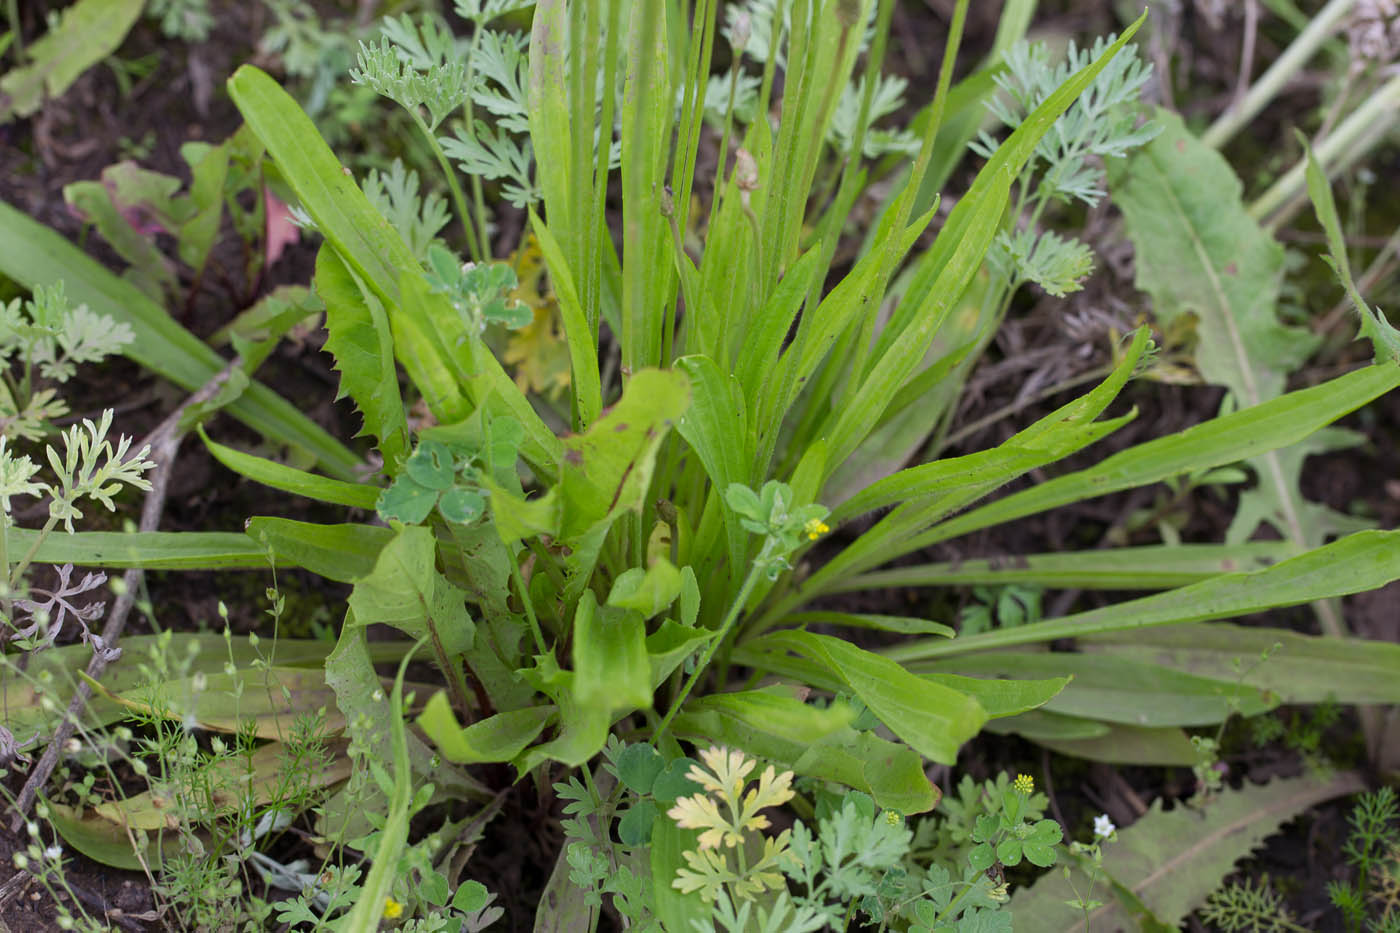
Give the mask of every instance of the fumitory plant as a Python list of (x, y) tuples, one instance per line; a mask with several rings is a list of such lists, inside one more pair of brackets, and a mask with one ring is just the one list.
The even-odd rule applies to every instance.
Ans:
[[(1278, 698), (1191, 659), (1132, 655), (1156, 630), (1189, 633), (1191, 647), (1209, 643), (1195, 624), (1370, 589), (1400, 577), (1398, 533), (1357, 529), (1327, 544), (1288, 540), (1024, 556), (1006, 575), (984, 562), (878, 569), (933, 544), (1060, 505), (1271, 455), (1400, 384), (1400, 366), (1379, 335), (1387, 325), (1357, 301), (1378, 362), (1308, 389), (1249, 400), (1211, 421), (984, 503), (988, 496), (1107, 437), (1136, 414), (1103, 415), (1153, 356), (1146, 327), (1115, 341), (1104, 381), (987, 451), (929, 460), (966, 374), (1022, 285), (1065, 294), (1092, 269), (1089, 247), (1049, 228), (1057, 204), (1103, 197), (1103, 160), (1161, 186), (1189, 215), (1234, 222), (1243, 209), (1174, 167), (1162, 152), (1181, 151), (1219, 171), (1182, 129), (1136, 103), (1148, 71), (1128, 45), (1141, 22), (1054, 65), (1040, 46), (1009, 45), (1004, 64), (952, 85), (969, 0), (956, 4), (934, 94), (916, 129), (875, 129), (901, 91), (881, 73), (895, 0), (749, 0), (721, 15), (719, 0), (672, 2), (536, 2), (527, 34), (515, 28), (520, 2), (457, 0), (472, 35), (463, 41), (433, 17), (388, 22), (381, 40), (363, 47), (351, 77), (405, 107), (443, 170), (463, 235), (435, 245), (408, 209), (387, 220), (276, 81), (252, 65), (231, 77), (227, 89), (308, 223), (322, 234), (314, 280), (343, 393), (358, 406), (373, 469), (313, 472), (205, 441), (216, 459), (255, 481), (354, 510), (338, 525), (255, 516), (221, 565), (294, 564), (354, 587), (325, 675), (361, 759), (396, 762), (379, 802), (393, 813), (371, 856), (395, 865), (406, 842), (410, 787), (486, 803), (494, 794), (464, 767), (505, 762), (543, 782), (591, 764), (615, 736), (679, 760), (682, 742), (736, 748), (806, 780), (860, 791), (882, 809), (919, 814), (939, 801), (925, 762), (955, 763), (960, 746), (983, 729), (1019, 733), (1075, 752), (1129, 733), (1158, 761), (1194, 761), (1181, 728), (1267, 708)], [(829, 611), (821, 597), (887, 585), (1009, 584), (1164, 592), (961, 638), (937, 619)], [(533, 317), (512, 295), (518, 275), (495, 255), (522, 254), (527, 235), (539, 243), (568, 351), (568, 391), (557, 399), (524, 393), (492, 349)], [(425, 647), (443, 682), (405, 735), (398, 705), (385, 703), (365, 629), (384, 622)], [(947, 126), (988, 102), (1008, 133), (977, 140), (977, 176), (946, 213), (920, 197)], [(975, 859), (1043, 863), (1054, 832), (1004, 801), (1000, 815), (974, 826)], [(669, 883), (685, 867), (677, 827), (654, 820), (648, 886), (660, 917), (685, 893)], [(905, 167), (867, 232), (848, 224), (886, 158)], [(1219, 281), (1237, 264), (1234, 232), (1205, 239), (1203, 262)], [(490, 191), (525, 211), (518, 240), (491, 226)], [(720, 163), (712, 178), (698, 175), (700, 138), (706, 122), (720, 129)], [(1133, 701), (1105, 710), (1092, 688), (1130, 679)], [(388, 879), (366, 884), (356, 916), (381, 910)], [(1006, 650), (1066, 638), (1082, 639), (1084, 653)], [(733, 63), (716, 90), (710, 73), (722, 37)], [(155, 539), (138, 537), (107, 563), (136, 562)], [(593, 871), (576, 849), (557, 877)], [(847, 262), (837, 249), (866, 234)], [(878, 649), (851, 633), (876, 629)]]

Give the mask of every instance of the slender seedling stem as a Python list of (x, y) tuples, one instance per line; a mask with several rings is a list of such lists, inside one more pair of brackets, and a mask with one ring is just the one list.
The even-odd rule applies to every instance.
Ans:
[(1250, 121), (1279, 94), (1284, 85), (1301, 70), (1356, 4), (1356, 0), (1331, 0), (1324, 9), (1314, 15), (1308, 25), (1275, 62), (1249, 89), (1237, 102), (1232, 104), (1211, 126), (1202, 137), (1203, 143), (1216, 148), (1221, 147)]
[(691, 675), (671, 704), (665, 716), (650, 738), (649, 743), (654, 747), (665, 734), (672, 721), (710, 663), (720, 645), (724, 642), (748, 600), (771, 553), (771, 538), (752, 565), (722, 624), (709, 643)]

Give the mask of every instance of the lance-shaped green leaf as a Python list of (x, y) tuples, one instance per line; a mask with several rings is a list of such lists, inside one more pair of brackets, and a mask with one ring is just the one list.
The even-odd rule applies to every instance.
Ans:
[[(79, 0), (62, 12), (55, 28), (28, 48), (26, 65), (11, 70), (0, 79), (0, 124), (14, 116), (27, 116), (38, 110), (45, 98), (60, 96), (85, 71), (116, 51), (139, 16), (143, 6), (142, 0)], [(19, 29), (19, 23), (10, 22), (11, 29)]]
[(803, 775), (833, 782), (869, 793), (880, 806), (906, 813), (924, 812), (936, 806), (940, 794), (923, 773), (921, 757), (910, 748), (852, 728), (856, 713), (848, 704), (838, 702), (820, 709), (790, 697), (762, 690), (712, 695), (690, 703), (674, 722), (675, 734), (697, 741), (733, 746)]
[(556, 709), (548, 704), (501, 712), (463, 728), (457, 720), (445, 692), (437, 692), (429, 700), (415, 722), (448, 760), (458, 764), (469, 764), (510, 761), (534, 740), (555, 715)]
[(952, 640), (923, 640), (886, 649), (887, 657), (907, 662), (997, 648), (1174, 624), (1229, 618), (1278, 607), (1343, 596), (1379, 588), (1400, 578), (1400, 531), (1362, 531), (1257, 572), (1225, 574), (1162, 593), (1064, 617)]
[[(73, 564), (82, 566), (112, 568), (138, 568), (154, 570), (235, 569), (266, 569), (270, 566), (267, 552), (245, 534), (236, 532), (77, 532), (73, 534), (47, 535), (40, 543), (33, 560), (41, 564)], [(10, 554), (27, 554), (41, 536), (37, 530), (10, 528), (5, 531), (8, 549)], [(279, 566), (295, 565), (283, 558)]]
[[(1366, 788), (1358, 774), (1347, 772), (1335, 775), (1277, 779), (1266, 785), (1245, 784), (1240, 790), (1226, 790), (1203, 806), (1180, 805), (1164, 813), (1159, 799), (1134, 825), (1118, 829), (1117, 841), (1104, 847), (1103, 864), (1093, 898), (1106, 903), (1088, 913), (1088, 930), (1099, 931), (1126, 929), (1175, 928), (1217, 888), (1234, 866), (1289, 820), (1317, 804)], [(1090, 888), (1093, 865), (1086, 860), (1073, 863), (1069, 880), (1059, 871), (1045, 873), (1034, 885), (1018, 890), (1010, 903), (1018, 933), (1068, 933), (1085, 929), (1086, 918), (1081, 910), (1065, 905)]]
[(1290, 557), (1294, 549), (1285, 541), (1258, 541), (1235, 545), (1186, 544), (1107, 549), (1081, 553), (1059, 552), (906, 566), (855, 576), (828, 589), (828, 593), (914, 587), (1029, 584), (1058, 589), (1135, 590), (1164, 589), (1194, 583), (1221, 573), (1262, 569)]
[(863, 650), (841, 639), (806, 632), (786, 631), (765, 636), (761, 641), (762, 649), (795, 652), (817, 663), (855, 695), (896, 735), (924, 756), (941, 763), (953, 763), (961, 745), (975, 735), (988, 718), (988, 714), (975, 699), (953, 688), (923, 679), (886, 657)]
[(1372, 640), (1313, 636), (1279, 629), (1216, 623), (1173, 626), (1120, 634), (1110, 633), (1081, 640), (1081, 650), (1102, 653), (1117, 660), (1147, 662), (1198, 676), (1236, 682), (1253, 689), (1275, 693), (1283, 703), (1319, 703), (1327, 701), (1360, 704), (1400, 703), (1400, 644)]
[(641, 568), (629, 568), (616, 578), (606, 601), (608, 605), (622, 609), (634, 610), (647, 619), (653, 618), (669, 607), (682, 592), (682, 572), (664, 558), (659, 558), (645, 570)]
[(407, 452), (408, 432), (394, 359), (394, 346), (388, 319), (382, 304), (373, 294), (366, 294), (354, 275), (330, 245), (323, 245), (316, 258), (315, 287), (326, 307), (327, 351), (331, 353), (341, 377), (340, 396), (349, 396), (364, 417), (363, 433), (373, 435), (385, 463), (392, 471)]
[(368, 510), (372, 510), (381, 491), (378, 487), (349, 483), (312, 474), (269, 460), (244, 453), (211, 440), (201, 426), (197, 431), (214, 458), (230, 469), (252, 480), (277, 489), (316, 500)]
[(351, 583), (372, 572), (380, 553), (395, 535), (390, 529), (362, 524), (343, 524), (325, 525), (271, 517), (253, 517), (247, 523), (247, 538), (261, 546), (266, 559), (269, 552), (279, 563), (302, 567), (328, 579)]
[(1188, 674), (1144, 661), (1066, 652), (986, 652), (914, 667), (919, 672), (963, 673), (981, 677), (1061, 677), (1068, 686), (1045, 699), (1044, 708), (1050, 712), (1141, 726), (1198, 726), (1218, 724), (1232, 715), (1253, 716), (1275, 707), (1277, 697), (1253, 687), (1240, 684), (1238, 678), (1218, 679)]

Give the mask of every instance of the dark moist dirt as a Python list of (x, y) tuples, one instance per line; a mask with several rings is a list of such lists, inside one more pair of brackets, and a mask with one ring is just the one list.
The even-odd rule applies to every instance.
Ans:
[[(252, 58), (265, 13), (258, 4), (216, 4), (218, 24), (209, 41), (193, 46), (165, 40), (146, 22), (139, 23), (118, 54), (126, 60), (156, 53), (156, 68), (123, 97), (105, 66), (94, 69), (34, 117), (0, 128), (0, 197), (77, 241), (84, 232), (61, 198), (64, 184), (98, 177), (104, 167), (138, 152), (142, 166), (188, 178), (177, 149), (185, 140), (223, 140), (240, 122), (221, 85), (237, 65)], [(1103, 262), (1090, 287), (1065, 302), (1027, 298), (1015, 310), (976, 373), (954, 423), (955, 430), (1014, 404), (1030, 386), (1047, 387), (1106, 363), (1106, 327), (1127, 331), (1149, 309), (1132, 284), (1131, 253), (1112, 239), (1113, 217), (1093, 215), (1087, 224)], [(1051, 796), (1052, 814), (1083, 839), (1094, 816), (1106, 811), (1119, 827), (1130, 825), (1156, 797), (1171, 804), (1193, 794), (1196, 781), (1187, 769), (1114, 767), (1056, 756), (1018, 738), (982, 737), (965, 747), (956, 769), (934, 769), (946, 790), (964, 773), (981, 780), (1002, 771), (1030, 773)], [(1238, 74), (1242, 31), (1239, 5), (1194, 1), (1159, 14), (1162, 29), (1143, 43), (1143, 54), (1159, 64), (1153, 95), (1204, 123), (1227, 103)], [(526, 929), (561, 842), (557, 799), (524, 781), (510, 795), (473, 856), (470, 874), (487, 881), (509, 911), (504, 929)], [(1312, 457), (1306, 464), (1302, 492), (1311, 499), (1372, 516), (1382, 528), (1400, 523), (1400, 397), (1391, 394), (1341, 423), (1368, 438), (1358, 449)], [(1326, 882), (1346, 877), (1338, 862), (1350, 801), (1315, 807), (1239, 866), (1238, 878), (1269, 874), (1303, 926), (1319, 930), (1341, 929), (1325, 897)], [(250, 515), (269, 514), (310, 521), (346, 521), (344, 514), (243, 482), (212, 460), (197, 443), (182, 448), (161, 528), (165, 530), (237, 530)], [(1129, 514), (1158, 504), (1159, 487), (1117, 494), (967, 536), (895, 563), (916, 563), (1100, 547)], [(220, 629), (216, 604), (226, 602), (235, 632), (266, 631), (265, 574), (147, 574), (148, 586), (162, 627)], [(1108, 414), (1139, 408), (1137, 419), (1092, 449), (1021, 480), (1011, 491), (1093, 463), (1111, 453), (1214, 416), (1222, 396), (1218, 389), (1137, 382), (1130, 385)], [(119, 430), (140, 437), (178, 404), (183, 394), (122, 359), (80, 373), (69, 394), (77, 416), (92, 416), (115, 403)], [(359, 423), (349, 407), (333, 402), (338, 381), (314, 339), (306, 347), (281, 347), (258, 376), (338, 437), (351, 438)], [(910, 98), (921, 99), (932, 88), (953, 0), (909, 0), (896, 5), (889, 66), (910, 79)], [(72, 856), (65, 873), (87, 911), (128, 929), (160, 928), (147, 879)], [(1293, 153), (1291, 125), (1316, 123), (1317, 91), (1290, 93), (1226, 150), (1248, 185), (1280, 167), (1279, 152)], [(227, 241), (214, 260), (222, 269), (177, 316), (193, 332), (207, 337), (257, 298), (237, 281), (238, 248)], [(910, 590), (843, 596), (831, 604), (851, 611), (919, 615), (951, 622), (968, 600), (967, 595)], [(278, 584), (289, 597), (291, 634), (309, 635), (311, 616), (334, 626), (347, 590), (300, 572), (279, 572)], [(1302, 773), (1302, 757), (1281, 743), (1257, 748), (1238, 724), (1224, 736), (1231, 782)], [(1033, 32), (1082, 38), (1118, 29), (1113, 3), (1096, 0), (1041, 2)], [(0, 868), (0, 918), (13, 931), (53, 930), (54, 903), (35, 881)], [(1220, 541), (1234, 508), (1233, 498), (1199, 491), (1169, 505), (1185, 541)], [(1389, 640), (1400, 638), (1400, 584), (1345, 600), (1346, 619), (1360, 635)], [(948, 455), (986, 449), (1075, 396), (1072, 390), (1035, 402), (961, 440)], [(972, 4), (959, 70), (975, 63), (996, 33), (997, 4)], [(1364, 766), (1354, 713), (1348, 710), (1329, 729), (1322, 745), (1345, 765)], [(309, 281), (314, 250), (300, 244), (269, 270), (261, 285)], [(1314, 384), (1366, 359), (1354, 345), (1295, 375), (1292, 388)], [(1046, 614), (1086, 609), (1122, 598), (1122, 594), (1046, 593)], [(1256, 61), (1272, 61), (1288, 33), (1265, 14)], [(1315, 631), (1309, 612), (1297, 609), (1261, 617), (1258, 622)], [(250, 448), (258, 439), (225, 417), (211, 427), (221, 439)], [(62, 3), (23, 4), (24, 34), (32, 39), (44, 14)], [(0, 866), (27, 841), (9, 834), (7, 819), (0, 830)], [(1380, 178), (1394, 177), (1396, 152), (1384, 149), (1371, 161)], [(96, 236), (87, 248), (116, 269), (121, 264)], [(1312, 308), (1337, 299), (1326, 274)], [(129, 631), (148, 631), (149, 623), (134, 616)], [(140, 503), (129, 500), (122, 513), (133, 519)], [(10, 793), (22, 783), (23, 771), (10, 775)]]

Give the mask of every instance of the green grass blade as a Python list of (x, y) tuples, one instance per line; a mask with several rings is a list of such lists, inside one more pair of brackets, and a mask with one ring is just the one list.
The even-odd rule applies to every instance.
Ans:
[(1400, 578), (1400, 531), (1361, 531), (1258, 572), (1226, 574), (1166, 592), (1078, 614), (953, 640), (926, 640), (890, 648), (884, 653), (893, 660), (908, 662), (984, 650), (1166, 625), (1230, 618), (1264, 610), (1377, 589)]
[[(166, 311), (130, 283), (106, 269), (58, 233), (38, 223), (0, 201), (0, 272), (29, 290), (63, 280), (67, 296), (76, 304), (85, 304), (94, 312), (131, 325), (135, 338), (123, 351), (125, 356), (187, 390), (195, 391), (226, 366), (224, 358), (174, 321)], [(329, 474), (352, 480), (361, 461), (356, 455), (284, 399), (255, 382), (224, 410), (268, 438), (313, 454)]]
[(207, 448), (216, 460), (235, 472), (264, 485), (280, 490), (320, 501), (373, 511), (381, 491), (378, 487), (361, 484), (354, 484), (319, 476), (262, 458), (250, 455), (218, 443), (209, 438), (201, 425), (198, 431)]
[(1081, 500), (1169, 479), (1199, 470), (1230, 464), (1301, 441), (1325, 426), (1400, 385), (1400, 365), (1368, 366), (1315, 387), (1298, 391), (1115, 454), (1097, 466), (1051, 480), (947, 522), (910, 541), (905, 553), (932, 543)]
[[(1236, 680), (1254, 689), (1275, 692), (1284, 703), (1320, 703), (1328, 701), (1362, 704), (1400, 703), (1400, 645), (1391, 642), (1306, 635), (1285, 630), (1219, 623), (1181, 625), (1125, 633), (1094, 636), (1080, 640), (1080, 650), (1103, 653), (1117, 659), (1148, 661), (1183, 672), (1225, 680)], [(1243, 676), (1236, 668), (1237, 661), (1244, 664)]]
[(1259, 541), (1236, 545), (1171, 545), (1130, 548), (1113, 548), (1077, 553), (1048, 553), (908, 566), (850, 577), (826, 589), (827, 593), (914, 587), (1026, 584), (1056, 589), (1133, 590), (1165, 589), (1190, 584), (1223, 573), (1263, 569), (1294, 554), (1291, 544), (1280, 541)]
[[(79, 532), (72, 534), (49, 534), (35, 553), (34, 562), (44, 564), (63, 564), (120, 569), (137, 568), (152, 570), (241, 569), (268, 569), (271, 565), (266, 551), (245, 534), (237, 532)], [(39, 531), (12, 527), (6, 532), (8, 553), (25, 554), (38, 538)]]

